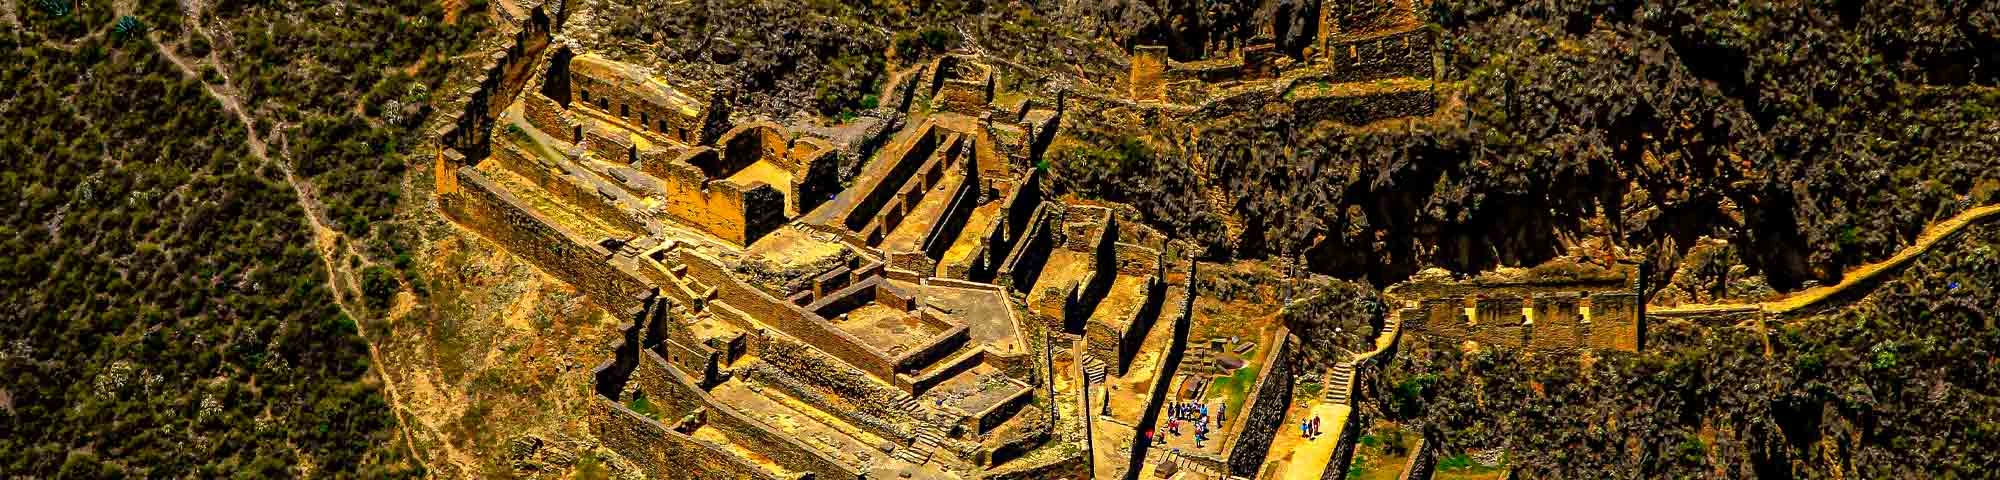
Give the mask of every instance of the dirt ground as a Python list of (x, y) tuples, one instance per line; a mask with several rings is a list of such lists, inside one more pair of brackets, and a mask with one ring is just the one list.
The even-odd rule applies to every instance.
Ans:
[(425, 211), (412, 220), (421, 237), (416, 271), (419, 279), (391, 315), (384, 330), (372, 334), (384, 357), (382, 368), (402, 387), (410, 440), (434, 476), (441, 478), (570, 478), (578, 471), (589, 477), (620, 471), (615, 456), (597, 447), (582, 414), (591, 396), (590, 370), (607, 355), (618, 323), (563, 283), (508, 254), (496, 244), (446, 221), (436, 211)]

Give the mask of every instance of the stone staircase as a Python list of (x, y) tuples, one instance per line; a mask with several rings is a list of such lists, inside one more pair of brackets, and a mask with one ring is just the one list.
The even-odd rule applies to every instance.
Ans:
[(920, 407), (916, 398), (907, 394), (899, 394), (894, 403), (895, 410), (907, 412), (914, 414), (920, 413)]
[(922, 465), (930, 461), (943, 441), (943, 437), (933, 428), (924, 427), (918, 430), (912, 443), (909, 447), (896, 449), (891, 456), (915, 465)]
[(1209, 462), (1196, 459), (1179, 450), (1169, 450), (1161, 461), (1161, 465), (1173, 464), (1178, 472), (1188, 472), (1196, 474), (1203, 478), (1222, 478), (1226, 475)]
[(1330, 404), (1343, 405), (1349, 405), (1355, 371), (1355, 366), (1353, 362), (1342, 362), (1335, 365), (1329, 373), (1322, 389), (1322, 401)]
[(1376, 337), (1377, 350), (1385, 349), (1395, 344), (1399, 339), (1399, 335), (1402, 321), (1400, 313), (1392, 313), (1385, 317), (1383, 327)]
[(1089, 383), (1103, 383), (1108, 376), (1108, 366), (1105, 362), (1093, 355), (1085, 356), (1084, 373), (1088, 379)]

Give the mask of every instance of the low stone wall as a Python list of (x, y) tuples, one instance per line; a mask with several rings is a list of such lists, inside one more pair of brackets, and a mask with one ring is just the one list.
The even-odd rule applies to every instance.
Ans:
[(1086, 479), (1092, 476), (1089, 450), (1079, 450), (1075, 453), (1046, 460), (1035, 464), (1016, 466), (1010, 464), (1007, 468), (989, 471), (984, 478), (988, 480), (1037, 480), (1060, 479)]
[(575, 286), (606, 310), (616, 312), (643, 306), (634, 301), (637, 295), (650, 289), (635, 277), (620, 271), (607, 262), (613, 253), (593, 239), (586, 239), (562, 229), (503, 189), (496, 186), (481, 173), (469, 166), (457, 169), (461, 192), (440, 197), (440, 205), (443, 211), (457, 221), (499, 243), (505, 249)]
[(568, 111), (554, 100), (539, 91), (530, 91), (523, 96), (523, 104), (524, 116), (531, 126), (561, 141), (574, 144), (579, 141), (576, 134), (580, 124), (572, 118)]
[(1420, 439), (1398, 479), (1399, 480), (1430, 480), (1435, 472), (1437, 450), (1434, 443), (1426, 438)]
[(638, 466), (647, 478), (720, 478), (776, 480), (780, 478), (740, 457), (731, 454), (714, 445), (675, 431), (652, 419), (638, 414), (608, 398), (599, 396), (590, 402), (588, 418), (593, 435), (607, 448), (615, 451)]
[(970, 412), (968, 430), (975, 434), (985, 434), (1020, 413), (1023, 408), (1028, 406), (1033, 397), (1034, 387), (1022, 384), (1004, 400), (979, 412)]
[(924, 370), (910, 374), (899, 374), (891, 381), (895, 386), (912, 395), (919, 395), (942, 382), (982, 364), (987, 351), (983, 346), (976, 347), (968, 354), (952, 357), (941, 363), (934, 363)]
[(717, 429), (736, 442), (779, 465), (794, 471), (814, 472), (825, 478), (853, 479), (861, 477), (861, 469), (830, 458), (786, 434), (784, 430), (764, 423), (726, 404), (719, 402), (699, 387), (685, 373), (669, 367), (666, 361), (649, 351), (643, 353), (632, 378), (647, 398), (669, 418), (677, 418), (705, 410), (706, 427)]
[(685, 344), (673, 339), (668, 339), (654, 347), (649, 353), (665, 356), (667, 363), (683, 371), (694, 372), (701, 376), (697, 381), (703, 385), (712, 385), (719, 380), (719, 366), (721, 353), (699, 343)]
[(1050, 440), (1053, 426), (1046, 411), (1035, 407), (1028, 407), (1018, 414), (1029, 423), (1018, 429), (996, 432), (996, 436), (1000, 437), (991, 449), (981, 452), (976, 459), (981, 466), (989, 466), (1000, 465), (1020, 457), (1043, 445)]
[(1230, 441), (1223, 452), (1231, 475), (1250, 477), (1254, 476), (1269, 454), (1269, 447), (1281, 427), (1285, 413), (1291, 407), (1295, 378), (1290, 366), (1293, 349), (1290, 331), (1281, 326), (1266, 343), (1270, 345), (1262, 359), (1263, 371), (1249, 393), (1242, 412), (1235, 413), (1243, 418), (1232, 429)]
[(579, 143), (588, 152), (600, 160), (628, 164), (638, 162), (638, 151), (630, 136), (630, 132), (612, 127), (607, 127), (595, 122), (588, 122), (582, 126), (582, 137)]

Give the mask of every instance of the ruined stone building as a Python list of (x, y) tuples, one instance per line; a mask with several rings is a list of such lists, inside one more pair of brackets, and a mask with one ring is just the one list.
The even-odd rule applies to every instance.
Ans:
[(1063, 204), (1044, 197), (1034, 163), (1055, 133), (1062, 104), (1028, 99), (996, 105), (992, 71), (967, 57), (945, 56), (891, 87), (897, 104), (923, 106), (925, 113), (896, 117), (881, 139), (823, 138), (768, 121), (734, 116), (719, 96), (571, 46), (557, 46), (536, 56), (532, 77), (498, 110), (483, 159), (454, 148), (442, 148), (435, 165), (440, 206), (451, 218), (580, 289), (595, 303), (628, 321), (623, 339), (595, 373), (599, 409), (590, 418), (599, 439), (651, 475), (695, 474), (695, 478), (938, 478), (1019, 477), (1089, 473), (1083, 365), (1107, 366), (1129, 356), (1161, 313), (1167, 265), (1163, 236), (1119, 220), (1108, 207)]
[[(845, 125), (806, 119), (786, 123), (734, 112), (723, 93), (614, 58), (560, 35), (564, 3), (550, 2), (515, 13), (523, 27), (513, 48), (493, 58), (472, 104), (440, 132), (434, 168), (438, 204), (448, 217), (579, 290), (625, 324), (593, 374), (592, 433), (629, 467), (653, 478), (1257, 478), (1275, 465), (1267, 455), (1294, 398), (1293, 338), (1283, 326), (1252, 331), (1256, 338), (1190, 334), (1197, 317), (1195, 261), (1163, 235), (1139, 223), (1131, 206), (1063, 198), (1045, 192), (1041, 161), (1068, 113), (1062, 92), (1051, 98), (999, 91), (995, 69), (968, 53), (954, 53), (892, 73), (878, 108)], [(1360, 97), (1315, 94), (1331, 85), (1388, 78), (1429, 81), (1429, 64), (1397, 55), (1429, 51), (1428, 37), (1390, 21), (1384, 29), (1339, 22), (1305, 63), (1255, 44), (1228, 58), (1180, 64), (1143, 45), (1134, 52), (1132, 94), (1143, 106), (1201, 102), (1194, 112), (1226, 113), (1265, 95), (1311, 109), (1363, 105), (1357, 119), (1428, 113), (1430, 98), (1398, 97), (1421, 89), (1406, 84)], [(1436, 304), (1398, 315), (1433, 331), (1523, 346), (1636, 345), (1636, 336), (1599, 320), (1617, 300), (1590, 297), (1590, 315), (1576, 314), (1572, 299), (1537, 300), (1538, 323), (1481, 317), (1461, 322)], [(1240, 371), (1250, 373), (1239, 412), (1217, 426), (1219, 441), (1197, 448), (1153, 435), (1173, 404), (1213, 398), (1212, 384)]]

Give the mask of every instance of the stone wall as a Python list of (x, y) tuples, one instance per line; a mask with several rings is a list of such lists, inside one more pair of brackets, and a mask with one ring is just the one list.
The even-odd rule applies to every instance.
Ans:
[(1578, 307), (1580, 297), (1572, 293), (1549, 295), (1538, 295), (1533, 298), (1534, 319), (1527, 334), (1529, 338), (1528, 349), (1540, 351), (1551, 351), (1583, 347), (1588, 334)]
[(481, 173), (470, 167), (462, 167), (457, 171), (461, 193), (440, 197), (440, 205), (443, 211), (455, 220), (493, 240), (507, 250), (576, 287), (608, 311), (618, 312), (641, 306), (632, 299), (649, 288), (635, 277), (617, 269), (607, 262), (612, 253), (593, 239), (586, 239), (562, 229), (503, 189), (497, 187)]
[(595, 122), (588, 122), (582, 128), (581, 146), (599, 160), (627, 164), (637, 163), (638, 151), (628, 131), (611, 127)]
[(530, 125), (556, 139), (573, 144), (580, 140), (575, 136), (580, 125), (563, 106), (540, 91), (530, 91), (523, 98), (524, 116)]
[(1230, 475), (1253, 477), (1269, 453), (1269, 447), (1281, 427), (1285, 413), (1290, 407), (1295, 381), (1294, 373), (1290, 367), (1294, 348), (1289, 330), (1281, 326), (1273, 336), (1262, 360), (1263, 371), (1249, 393), (1243, 411), (1235, 414), (1242, 417), (1225, 450)]
[(1003, 285), (1022, 292), (1031, 291), (1042, 267), (1046, 263), (1050, 250), (1054, 247), (1051, 215), (1047, 213), (1049, 203), (1043, 203), (1036, 208), (1025, 228), (997, 272), (997, 279)]
[(1431, 78), (1433, 74), (1433, 53), (1434, 35), (1427, 28), (1416, 28), (1408, 30), (1329, 42), (1327, 57), (1331, 63), (1333, 82), (1360, 82), (1396, 77)]
[[(897, 357), (893, 361), (899, 373), (916, 371), (942, 360), (965, 347), (970, 339), (968, 326), (956, 325), (945, 332), (928, 340), (924, 343)], [(925, 310), (923, 315), (930, 316), (930, 310)]]
[(1398, 27), (1415, 21), (1415, 13), (1406, 0), (1351, 0), (1338, 2), (1329, 2), (1323, 6), (1323, 12), (1333, 29), (1322, 33), (1335, 39), (1378, 32)]
[(1589, 335), (1589, 344), (1592, 348), (1629, 351), (1641, 351), (1644, 347), (1643, 335), (1645, 324), (1643, 306), (1636, 294), (1625, 292), (1600, 292), (1590, 296), (1590, 314), (1587, 320)]
[(574, 57), (569, 68), (571, 89), (576, 95), (573, 106), (584, 105), (604, 113), (607, 117), (619, 119), (636, 130), (655, 132), (688, 144), (700, 144), (713, 137), (709, 132), (718, 129), (712, 123), (713, 113), (726, 110), (719, 97), (700, 91), (689, 91), (654, 80), (629, 65), (607, 60), (594, 55), (588, 54)]
[(868, 374), (795, 339), (778, 334), (767, 334), (752, 338), (762, 360), (747, 380), (779, 389), (851, 424), (863, 427), (873, 433), (906, 445), (910, 443), (913, 433), (904, 426), (929, 421), (918, 416), (923, 412), (898, 409), (899, 400), (909, 395), (888, 384), (875, 380)]
[(1347, 418), (1346, 424), (1340, 427), (1340, 434), (1331, 458), (1320, 476), (1321, 480), (1343, 480), (1347, 479), (1361, 432), (1368, 424), (1365, 411), (1361, 409), (1354, 409)]
[(974, 162), (961, 162), (966, 176), (940, 216), (932, 225), (920, 247), (928, 257), (939, 260), (964, 231), (972, 211), (978, 206), (980, 179), (977, 168), (970, 168)]
[(984, 478), (988, 480), (1039, 480), (1062, 479), (1091, 479), (1091, 463), (1088, 450), (1078, 450), (1077, 452), (1033, 464), (1016, 466), (1010, 464), (1005, 468), (988, 472)]
[(990, 466), (1001, 465), (1018, 458), (1045, 444), (1052, 436), (1053, 424), (1049, 418), (1051, 414), (1038, 407), (1027, 407), (1018, 414), (1024, 420), (1018, 428), (1013, 427), (993, 433), (998, 438), (991, 443), (995, 444), (991, 449), (980, 452), (976, 459), (981, 466)]
[(1526, 333), (1523, 327), (1525, 320), (1523, 309), (1523, 298), (1516, 296), (1479, 297), (1475, 304), (1475, 327), (1468, 339), (1487, 345), (1510, 349), (1519, 349), (1526, 346)]
[(1143, 45), (1134, 47), (1131, 57), (1130, 88), (1130, 97), (1137, 101), (1161, 101), (1165, 95), (1165, 85), (1163, 80), (1167, 59), (1167, 47), (1162, 45)]
[(1523, 297), (1516, 295), (1479, 296), (1473, 310), (1477, 320), (1467, 318), (1464, 310), (1465, 300), (1458, 297), (1434, 297), (1421, 300), (1419, 307), (1407, 310), (1404, 328), (1447, 340), (1469, 340), (1496, 347), (1537, 351), (1560, 351), (1584, 348), (1609, 350), (1638, 351), (1642, 349), (1645, 319), (1636, 295), (1629, 292), (1600, 292), (1591, 294), (1589, 315), (1581, 315), (1578, 306), (1580, 298), (1576, 293), (1563, 292), (1533, 296), (1534, 318), (1530, 324), (1522, 312)]
[(621, 203), (636, 203), (637, 199), (618, 187), (603, 181), (592, 173), (568, 162), (552, 162), (530, 153), (514, 142), (506, 141), (494, 148), (492, 158), (499, 160), (501, 165), (533, 182), (551, 195), (595, 218), (631, 232), (642, 232), (646, 230), (643, 222), (627, 210)]
[(835, 197), (842, 188), (839, 170), (843, 162), (841, 152), (822, 140), (810, 138), (801, 138), (794, 142), (794, 148), (790, 155), (799, 165), (792, 180), (792, 195), (789, 199), (795, 211), (802, 215), (809, 213), (823, 203)]
[(928, 157), (907, 178), (885, 177), (869, 197), (875, 198), (890, 185), (900, 183), (880, 209), (878, 214), (859, 231), (871, 244), (878, 243), (899, 225), (909, 213), (915, 210), (934, 185), (944, 180), (947, 168), (963, 155), (953, 153), (966, 144), (964, 135), (954, 132), (948, 134), (936, 154)]
[(894, 382), (895, 368), (889, 357), (816, 315), (741, 282), (729, 273), (728, 269), (714, 260), (701, 255), (682, 250), (677, 252), (678, 258), (675, 263), (686, 265), (687, 275), (717, 290), (718, 301), (741, 311), (749, 319), (807, 343), (883, 381)]
[(1290, 100), (1298, 114), (1318, 118), (1327, 118), (1351, 125), (1360, 125), (1391, 118), (1425, 116), (1435, 110), (1437, 103), (1434, 92), (1428, 89), (1400, 89), (1384, 88), (1358, 94), (1351, 93), (1301, 96), (1293, 96)]
[(649, 351), (642, 354), (639, 364), (633, 375), (633, 380), (653, 404), (663, 412), (665, 418), (677, 418), (703, 411), (706, 427), (717, 429), (735, 442), (789, 470), (815, 472), (822, 478), (860, 478), (860, 469), (828, 457), (788, 435), (784, 430), (764, 423), (724, 403), (718, 401), (696, 385), (685, 373), (669, 367), (666, 361)]
[[(1139, 420), (1133, 425), (1148, 426), (1157, 425), (1164, 401), (1169, 397), (1174, 378), (1182, 360), (1192, 325), (1193, 305), (1197, 292), (1194, 288), (1194, 280), (1197, 276), (1196, 263), (1190, 262), (1184, 285), (1185, 293), (1180, 308), (1171, 325), (1172, 333), (1164, 355), (1159, 356), (1154, 378), (1147, 392), (1146, 405)], [(1127, 472), (1138, 472), (1146, 458), (1151, 442), (1140, 442), (1134, 441), (1128, 454), (1129, 463), (1125, 467)]]
[(1399, 480), (1430, 480), (1435, 472), (1436, 460), (1436, 448), (1434, 443), (1427, 438), (1420, 439), (1398, 479)]
[(646, 161), (640, 166), (644, 172), (660, 179), (661, 209), (671, 217), (741, 246), (747, 246), (784, 223), (785, 195), (771, 186), (761, 183), (746, 186), (723, 180), (711, 180), (698, 165), (707, 162), (719, 162), (720, 155), (713, 149), (701, 147), (690, 149), (676, 158), (663, 161)]
[(443, 112), (444, 126), (433, 133), (439, 142), (466, 153), (473, 158), (482, 158), (487, 155), (494, 119), (509, 105), (531, 77), (532, 67), (548, 44), (550, 30), (545, 23), (532, 22), (515, 31), (513, 39), (506, 50), (490, 52), (482, 66), (473, 69), (475, 88), (461, 110)]
[(973, 57), (952, 55), (940, 58), (934, 65), (933, 80), (936, 86), (932, 101), (933, 109), (977, 117), (988, 110), (994, 91), (992, 68), (972, 60)]
[(1143, 342), (1161, 314), (1167, 286), (1163, 278), (1155, 275), (1148, 275), (1145, 279), (1146, 291), (1141, 307), (1131, 315), (1120, 320), (1124, 328), (1119, 345), (1118, 355), (1114, 364), (1118, 374), (1123, 375), (1129, 368), (1132, 360), (1143, 347)]
[(884, 176), (858, 182), (855, 188), (860, 196), (853, 208), (847, 213), (844, 223), (850, 230), (860, 231), (878, 216), (884, 206), (894, 198), (899, 187), (911, 176), (940, 148), (942, 143), (934, 122), (925, 122), (906, 142), (900, 152), (892, 156), (893, 160)]
[(781, 480), (776, 475), (724, 450), (720, 447), (673, 430), (655, 420), (638, 414), (608, 398), (599, 396), (589, 403), (591, 411), (587, 414), (592, 433), (606, 448), (615, 451), (638, 466), (647, 478), (715, 478)]

